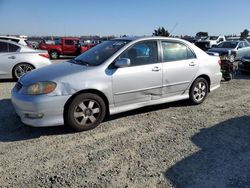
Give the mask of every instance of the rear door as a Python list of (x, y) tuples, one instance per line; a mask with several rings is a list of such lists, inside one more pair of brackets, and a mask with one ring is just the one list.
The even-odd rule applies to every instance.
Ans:
[(162, 51), (163, 73), (163, 95), (167, 96), (176, 95), (182, 94), (188, 87), (191, 83), (195, 76), (198, 70), (199, 66), (199, 64), (195, 54), (186, 44), (179, 42), (165, 41), (161, 41)]
[(70, 55), (75, 54), (76, 50), (76, 44), (75, 40), (71, 39), (65, 39), (63, 45), (63, 54), (65, 54)]
[(113, 92), (114, 96), (115, 106), (121, 106), (129, 104), (133, 104), (142, 102), (146, 102), (152, 100), (157, 99), (161, 96), (162, 92), (162, 64), (158, 60), (158, 46), (156, 40), (151, 40), (140, 42), (135, 44), (123, 53), (119, 58), (130, 58), (131, 64), (129, 67), (119, 68), (115, 70), (112, 76), (113, 88)]
[(16, 53), (19, 49), (20, 47), (16, 45), (6, 42), (0, 42), (0, 78), (11, 78), (12, 76), (12, 70), (14, 66), (17, 62), (18, 54)]

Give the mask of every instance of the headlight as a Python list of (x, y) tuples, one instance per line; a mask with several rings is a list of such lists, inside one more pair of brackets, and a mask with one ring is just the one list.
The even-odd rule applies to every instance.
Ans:
[(29, 95), (33, 95), (46, 94), (50, 93), (54, 91), (57, 85), (56, 83), (49, 81), (45, 81), (47, 82), (38, 82), (27, 87), (27, 89), (25, 93)]

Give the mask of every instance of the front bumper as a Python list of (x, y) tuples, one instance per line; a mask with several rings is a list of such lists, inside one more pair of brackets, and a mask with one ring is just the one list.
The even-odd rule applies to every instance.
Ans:
[(11, 100), (16, 112), (20, 117), (22, 122), (25, 124), (35, 127), (60, 126), (59, 125), (64, 125), (63, 111), (64, 113), (64, 106), (67, 100), (69, 99), (70, 95), (64, 96), (59, 96), (37, 95), (24, 95), (19, 93), (15, 91), (15, 87), (12, 91), (11, 95)]

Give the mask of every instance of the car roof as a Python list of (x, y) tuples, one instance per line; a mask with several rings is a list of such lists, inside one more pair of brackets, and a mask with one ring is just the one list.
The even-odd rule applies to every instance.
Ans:
[(0, 38), (13, 39), (21, 40), (25, 40), (27, 39), (19, 37), (11, 36), (0, 36)]
[(112, 40), (123, 40), (132, 41), (136, 41), (151, 40), (171, 40), (183, 42), (183, 41), (188, 42), (182, 39), (170, 37), (154, 36), (147, 36), (139, 37), (135, 36), (133, 37), (128, 37), (116, 38)]
[(23, 45), (19, 43), (18, 43), (8, 40), (4, 40), (0, 39), (0, 42), (3, 42), (12, 44), (16, 45), (20, 47), (27, 47)]

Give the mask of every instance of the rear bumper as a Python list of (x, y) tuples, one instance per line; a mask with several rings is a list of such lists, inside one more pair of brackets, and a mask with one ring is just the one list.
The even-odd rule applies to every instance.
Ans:
[(211, 81), (210, 79), (211, 82), (210, 87), (210, 91), (212, 91), (220, 87), (220, 83), (222, 79), (222, 74), (223, 73), (219, 72), (215, 74), (210, 77)]
[(12, 95), (11, 100), (16, 112), (20, 117), (22, 122), (25, 124), (35, 127), (60, 126), (59, 125), (64, 125), (63, 111), (64, 113), (64, 106), (66, 102), (69, 98), (71, 96), (58, 96), (38, 95), (36, 96), (22, 95), (12, 90)]

